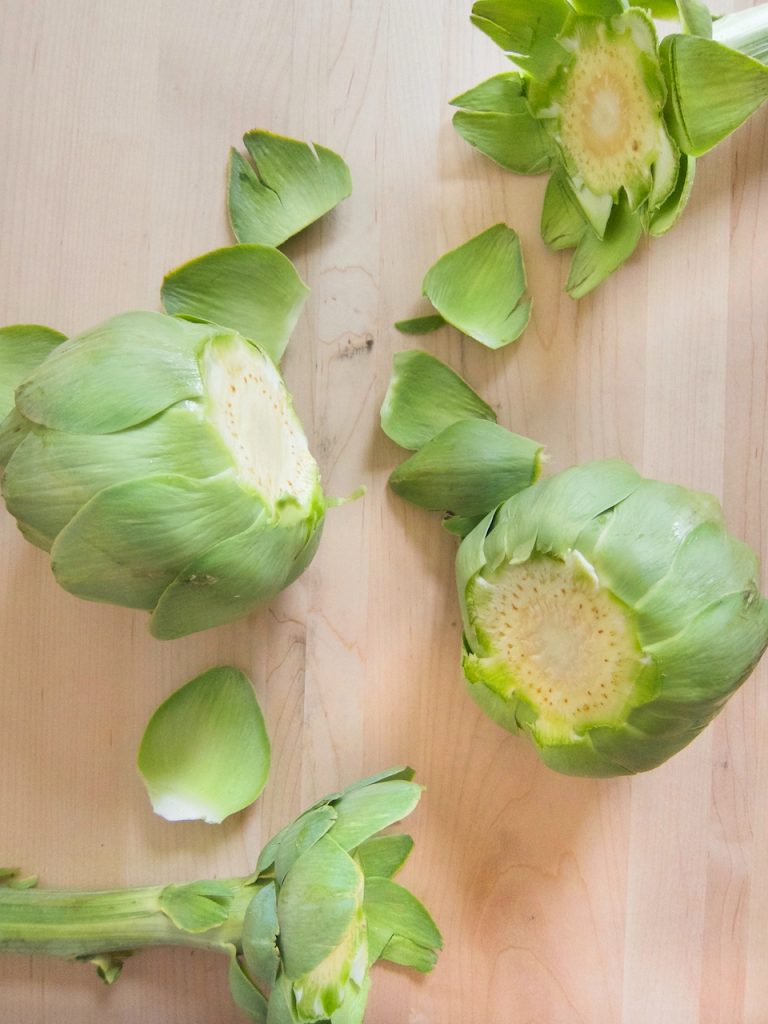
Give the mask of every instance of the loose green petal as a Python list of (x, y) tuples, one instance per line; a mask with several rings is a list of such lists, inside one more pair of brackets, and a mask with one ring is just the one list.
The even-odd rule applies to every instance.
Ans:
[(94, 329), (62, 343), (17, 389), (16, 406), (25, 417), (45, 426), (75, 433), (108, 433), (131, 427), (153, 416), (179, 401), (202, 395), (202, 385), (197, 357), (204, 346), (218, 331), (210, 326), (189, 323), (153, 312), (132, 312), (115, 317)]
[(448, 511), (460, 516), (473, 516), (486, 513), (516, 492), (530, 485), (539, 476), (543, 449), (536, 442), (512, 433), (495, 423), (485, 420), (462, 420), (448, 427), (426, 444), (391, 474), (390, 485), (396, 493), (420, 507), (438, 511)]
[(159, 908), (179, 929), (194, 934), (199, 934), (220, 926), (228, 919), (237, 884), (213, 880), (206, 880), (186, 884), (165, 886), (159, 897)]
[(497, 224), (442, 256), (427, 273), (423, 285), (423, 292), (446, 320), (464, 333), (493, 349), (499, 348), (517, 339), (526, 327), (530, 316), (530, 300), (522, 300), (527, 286), (520, 241), (516, 233), (504, 224)]
[(257, 798), (266, 783), (270, 765), (270, 746), (263, 718), (250, 681), (243, 673), (231, 667), (224, 666), (209, 670), (185, 685), (159, 706), (147, 725), (138, 756), (138, 766), (148, 790), (155, 812), (169, 820), (201, 819), (215, 824), (247, 806)]
[(399, 780), (387, 780), (347, 792), (335, 805), (337, 820), (330, 832), (331, 838), (345, 850), (352, 850), (378, 832), (411, 813), (420, 800), (421, 787), (415, 783)]
[(436, 357), (419, 350), (411, 350), (395, 354), (393, 361), (393, 374), (381, 410), (381, 426), (385, 434), (403, 448), (417, 450), (453, 423), (468, 419), (496, 420), (496, 414), (457, 373)]
[(507, 169), (517, 173), (536, 174), (551, 169), (555, 153), (555, 147), (542, 122), (533, 116), (523, 93), (521, 76), (514, 73), (504, 73), (488, 80), (452, 100), (451, 104), (461, 108), (453, 117), (454, 127), (467, 142)]
[(234, 233), (238, 241), (278, 246), (326, 213), (351, 194), (352, 189), (349, 168), (341, 157), (328, 148), (284, 137), (262, 130), (256, 130), (245, 134), (243, 141), (255, 165), (255, 169), (236, 151), (232, 149), (229, 176), (229, 212)]
[(362, 902), (364, 878), (360, 869), (353, 859), (326, 835), (299, 858), (287, 876), (278, 896), (278, 916), (281, 927), (281, 948), (286, 972), (292, 980), (305, 976), (335, 952), (353, 925)]
[(208, 253), (183, 265), (166, 275), (162, 289), (163, 305), (169, 313), (208, 321), (236, 331), (259, 345), (278, 364), (309, 293), (290, 260), (277, 250), (264, 245), (236, 245)]
[(549, 247), (555, 250), (577, 247), (588, 228), (581, 205), (577, 200), (570, 185), (566, 173), (559, 168), (549, 179), (545, 193), (542, 211), (541, 226), (542, 238)]
[(407, 835), (385, 835), (371, 837), (356, 848), (355, 855), (359, 862), (366, 878), (374, 877), (391, 878), (400, 870), (412, 851), (414, 843), (412, 838)]
[(622, 200), (613, 210), (603, 240), (590, 231), (584, 233), (574, 255), (566, 288), (573, 299), (582, 298), (608, 277), (632, 255), (642, 236), (642, 221), (640, 215), (631, 211), (626, 200)]
[(249, 904), (243, 921), (242, 942), (243, 954), (249, 973), (257, 983), (267, 989), (273, 987), (280, 962), (280, 953), (277, 944), (277, 937), (279, 933), (279, 924), (277, 916), (277, 892), (275, 882), (270, 882), (258, 890)]
[(394, 324), (395, 328), (402, 333), (414, 335), (423, 335), (434, 331), (445, 325), (446, 322), (443, 317), (438, 314), (434, 314), (411, 319), (398, 321)]
[(312, 560), (320, 540), (323, 513), (321, 508), (293, 522), (286, 512), (286, 521), (271, 522), (261, 518), (243, 532), (222, 541), (189, 563), (164, 590), (157, 603), (150, 624), (152, 634), (159, 639), (173, 639), (228, 622), (247, 614), (262, 603), (271, 599), (298, 576)]
[(768, 66), (746, 55), (712, 40), (690, 35), (672, 35), (662, 41), (660, 52), (669, 90), (667, 116), (673, 136), (684, 153), (700, 157), (737, 129), (768, 97)]
[(58, 534), (90, 499), (109, 486), (160, 473), (174, 473), (201, 479), (224, 472), (234, 466), (233, 458), (205, 416), (201, 404), (184, 402), (167, 410), (164, 415), (123, 431), (111, 434), (83, 434), (33, 428), (17, 448), (7, 466), (3, 486), (3, 494), (9, 512), (47, 537), (51, 544)]
[(4, 419), (14, 408), (14, 391), (47, 356), (66, 339), (65, 335), (46, 327), (37, 325), (13, 325), (0, 329), (0, 420)]
[(230, 992), (235, 1003), (249, 1019), (260, 1024), (267, 1024), (267, 1002), (264, 996), (256, 987), (247, 975), (238, 958), (237, 951), (233, 945), (229, 953), (230, 960), (228, 976)]
[(237, 481), (233, 473), (229, 472), (201, 481), (177, 475), (147, 477), (106, 488), (85, 504), (58, 536), (52, 550), (52, 569), (59, 584), (70, 592), (87, 599), (111, 602), (134, 608), (152, 609), (167, 587), (195, 557), (248, 528), (260, 511), (259, 503)]

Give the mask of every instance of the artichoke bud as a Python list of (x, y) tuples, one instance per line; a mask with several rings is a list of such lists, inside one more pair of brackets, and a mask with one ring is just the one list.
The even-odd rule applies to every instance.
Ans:
[(601, 776), (635, 773), (657, 766), (691, 741), (714, 716), (752, 670), (768, 644), (768, 602), (759, 594), (759, 567), (754, 553), (726, 531), (719, 505), (713, 497), (641, 477), (625, 463), (606, 461), (577, 467), (540, 482), (508, 500), (463, 541), (456, 564), (464, 624), (464, 671), (477, 702), (508, 730), (527, 733), (548, 765), (567, 774)]

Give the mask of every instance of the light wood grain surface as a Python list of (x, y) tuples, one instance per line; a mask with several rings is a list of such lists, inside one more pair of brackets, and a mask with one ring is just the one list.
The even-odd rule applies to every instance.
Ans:
[[(268, 835), (322, 793), (392, 763), (411, 762), (428, 791), (410, 825), (418, 843), (406, 876), (445, 931), (446, 950), (431, 977), (378, 967), (367, 1022), (374, 1024), (763, 1024), (768, 1018), (768, 699), (765, 666), (754, 675), (713, 726), (668, 765), (635, 780), (588, 781), (556, 776), (539, 763), (532, 749), (483, 717), (463, 690), (458, 664), (459, 626), (453, 579), (454, 542), (430, 515), (406, 506), (385, 489), (387, 475), (401, 454), (377, 429), (393, 353), (408, 343), (390, 324), (425, 309), (418, 299), (423, 272), (441, 252), (502, 219), (522, 234), (536, 309), (522, 342), (495, 354), (445, 328), (423, 344), (463, 373), (498, 410), (502, 423), (546, 442), (557, 468), (594, 457), (623, 456), (647, 474), (712, 491), (722, 498), (730, 528), (767, 556), (768, 118), (765, 112), (702, 162), (692, 203), (676, 231), (641, 248), (626, 268), (578, 306), (563, 294), (568, 259), (547, 252), (536, 230), (545, 179), (509, 176), (466, 146), (451, 129), (448, 98), (506, 66), (501, 53), (469, 24), (466, 0), (0, 0), (0, 323), (39, 322), (72, 333), (126, 309), (155, 308), (164, 271), (229, 239), (223, 198), (228, 147), (256, 126), (322, 142), (343, 153), (353, 169), (354, 196), (286, 249), (313, 290), (285, 361), (286, 374), (331, 494), (368, 486), (366, 499), (331, 513), (320, 552), (307, 574), (264, 611), (234, 626), (166, 644), (150, 638), (142, 613), (81, 602), (55, 587), (44, 554), (25, 544), (5, 511), (0, 518), (0, 863), (18, 863), (50, 886), (102, 887), (245, 873)], [(255, 808), (220, 827), (167, 823), (153, 816), (133, 762), (145, 722), (158, 702), (195, 673), (223, 661), (236, 663), (254, 678), (274, 743), (272, 780)], [(0, 1023), (5, 1024), (223, 1024), (240, 1019), (229, 1000), (223, 962), (213, 955), (167, 951), (138, 955), (110, 990), (87, 967), (13, 956), (0, 960)]]

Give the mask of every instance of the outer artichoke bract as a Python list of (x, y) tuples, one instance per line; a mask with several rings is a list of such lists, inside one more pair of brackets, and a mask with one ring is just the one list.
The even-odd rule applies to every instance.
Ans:
[(596, 776), (628, 774), (653, 768), (692, 741), (751, 672), (768, 644), (768, 602), (760, 595), (755, 554), (726, 531), (719, 505), (713, 496), (642, 478), (626, 463), (607, 460), (567, 470), (510, 498), (468, 535), (458, 551), (457, 577), (464, 624), (464, 670), (476, 701), (505, 728), (529, 735), (547, 765), (566, 774)]
[(150, 312), (124, 314), (57, 346), (17, 387), (15, 408), (4, 421), (2, 450), (8, 456), (3, 484), (5, 501), (27, 539), (50, 552), (54, 574), (62, 587), (79, 596), (152, 611), (151, 632), (160, 639), (177, 637), (239, 618), (289, 584), (310, 562), (318, 543), (325, 509), (319, 473), (278, 369), (259, 345), (226, 328)]

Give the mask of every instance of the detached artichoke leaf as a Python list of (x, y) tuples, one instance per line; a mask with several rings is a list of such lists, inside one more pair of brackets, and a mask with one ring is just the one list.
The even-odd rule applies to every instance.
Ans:
[[(369, 959), (371, 963), (382, 957), (422, 970), (429, 970), (434, 964), (436, 957), (435, 951), (442, 947), (442, 938), (431, 917), (421, 903), (407, 890), (387, 878), (370, 877), (366, 880), (365, 889), (364, 908), (368, 932)], [(410, 945), (412, 956), (407, 959), (395, 959), (391, 954), (398, 951), (407, 952), (408, 947), (392, 940), (403, 940)]]
[(236, 884), (212, 880), (208, 880), (179, 885), (168, 885), (162, 891), (159, 898), (159, 909), (181, 930), (194, 934), (199, 934), (220, 926), (228, 919), (236, 888)]
[(372, 837), (360, 844), (355, 851), (355, 855), (366, 878), (374, 877), (385, 878), (390, 878), (397, 874), (408, 858), (413, 848), (413, 839), (408, 835), (392, 834)]
[(485, 420), (463, 420), (450, 425), (391, 473), (390, 485), (397, 494), (416, 505), (433, 511), (447, 511), (460, 516), (484, 515), (511, 495), (533, 483), (540, 473), (543, 449), (537, 442), (510, 432), (496, 423)]
[(66, 336), (52, 329), (38, 325), (12, 325), (0, 329), (0, 421), (6, 418), (14, 408), (14, 393), (16, 389), (53, 350), (66, 340)]
[(642, 217), (630, 209), (626, 200), (622, 199), (613, 209), (603, 239), (598, 238), (592, 231), (586, 231), (578, 244), (572, 262), (566, 288), (573, 299), (582, 298), (604, 281), (633, 254), (642, 236)]
[(428, 271), (423, 282), (423, 293), (448, 323), (490, 348), (497, 349), (517, 339), (527, 326), (530, 315), (530, 300), (523, 300), (527, 285), (520, 242), (516, 233), (504, 224), (499, 223), (442, 256)]
[(229, 969), (228, 976), (230, 992), (235, 1003), (249, 1019), (260, 1024), (267, 1024), (268, 1020), (267, 1012), (267, 1001), (263, 995), (250, 979), (239, 960), (236, 948), (232, 945), (229, 952)]
[(524, 94), (521, 76), (515, 73), (505, 73), (493, 77), (450, 101), (452, 105), (461, 108), (454, 114), (453, 123), (459, 134), (471, 145), (508, 170), (524, 174), (537, 174), (551, 169), (555, 155), (555, 147), (542, 122), (531, 113)]
[(229, 180), (229, 214), (235, 237), (241, 242), (278, 246), (332, 209), (352, 192), (351, 178), (348, 166), (338, 154), (322, 146), (285, 137), (262, 130), (254, 130), (244, 135), (243, 142), (254, 163), (254, 167), (234, 149), (231, 153)]
[(86, 503), (56, 538), (51, 554), (51, 564), (56, 579), (63, 588), (83, 598), (109, 602), (115, 600), (127, 607), (152, 609), (182, 569), (201, 553), (248, 528), (261, 509), (230, 471), (202, 481), (171, 474), (144, 478), (105, 488)]
[(166, 275), (162, 288), (162, 298), (165, 309), (171, 314), (201, 319), (235, 331), (259, 345), (277, 365), (281, 358), (309, 293), (290, 260), (277, 250), (266, 245), (244, 244), (212, 251), (183, 265)]
[(414, 335), (422, 335), (430, 333), (438, 329), (446, 324), (444, 318), (438, 314), (431, 314), (415, 318), (397, 321), (393, 326), (402, 333)]
[(9, 512), (18, 519), (32, 525), (52, 543), (56, 537), (86, 503), (104, 489), (117, 484), (163, 473), (173, 473), (199, 479), (215, 476), (233, 468), (233, 458), (197, 403), (183, 402), (166, 410), (164, 415), (123, 431), (109, 434), (68, 433), (63, 431), (30, 429), (7, 465), (3, 486), (3, 494)]
[(691, 35), (671, 35), (661, 42), (660, 54), (669, 92), (666, 114), (673, 136), (683, 152), (693, 156), (701, 156), (735, 131), (768, 97), (768, 65), (713, 40)]
[(141, 423), (180, 401), (202, 395), (203, 386), (197, 356), (218, 331), (209, 325), (192, 324), (153, 312), (132, 312), (117, 316), (97, 327), (60, 344), (19, 387), (16, 393), (17, 408), (27, 419), (50, 428), (84, 434), (112, 433)]
[(200, 819), (210, 823), (217, 823), (248, 806), (258, 797), (267, 781), (271, 759), (271, 749), (263, 717), (251, 683), (243, 673), (229, 665), (208, 670), (180, 688), (158, 707), (147, 726), (138, 755), (138, 765), (156, 813), (171, 821)]
[(411, 450), (418, 450), (453, 423), (468, 419), (496, 420), (496, 414), (461, 377), (436, 357), (419, 350), (411, 350), (395, 354), (393, 361), (393, 373), (381, 410), (381, 426), (385, 434), (401, 447)]
[(277, 889), (273, 881), (257, 890), (246, 911), (243, 923), (242, 943), (243, 955), (249, 973), (259, 984), (269, 991), (274, 985), (280, 963), (280, 952), (276, 942), (279, 931), (279, 923), (277, 915)]
[(337, 818), (331, 832), (332, 839), (344, 850), (353, 850), (376, 833), (411, 813), (420, 800), (421, 787), (414, 783), (401, 780), (388, 780), (371, 784), (361, 789), (356, 789), (343, 795), (334, 806)]

